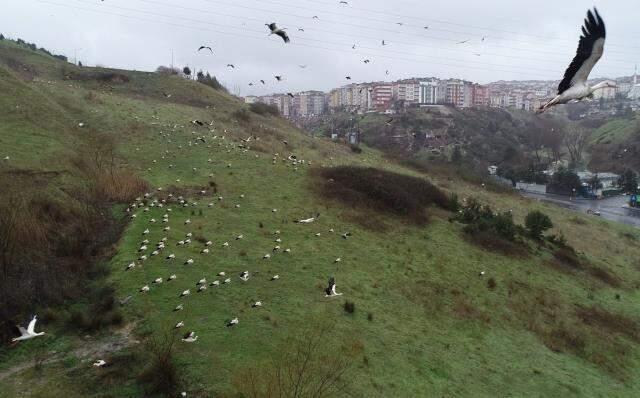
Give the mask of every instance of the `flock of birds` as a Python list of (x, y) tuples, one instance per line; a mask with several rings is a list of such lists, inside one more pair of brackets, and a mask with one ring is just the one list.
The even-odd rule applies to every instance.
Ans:
[[(604, 44), (606, 36), (605, 24), (595, 7), (592, 13), (590, 9), (582, 27), (582, 33), (575, 56), (566, 70), (563, 78), (558, 87), (557, 95), (541, 106), (536, 112), (541, 113), (554, 106), (593, 98), (593, 94), (598, 90), (606, 88), (616, 88), (610, 82), (606, 81), (590, 86), (588, 82), (589, 75), (604, 52)], [(281, 28), (273, 22), (266, 25), (269, 30), (269, 35), (278, 35), (286, 44), (291, 41), (286, 28)], [(199, 46), (198, 51), (207, 49), (213, 53), (211, 46)], [(472, 39), (467, 39), (455, 42), (459, 45), (469, 43)], [(283, 76), (279, 75), (274, 78), (279, 82), (283, 80)], [(367, 58), (361, 61), (365, 64), (370, 64), (371, 60)], [(384, 39), (380, 42), (383, 47), (388, 44)], [(345, 80), (352, 81), (351, 75), (346, 75)], [(347, 1), (339, 1), (340, 5), (348, 5)], [(228, 67), (235, 69), (235, 65), (229, 63)], [(261, 84), (266, 85), (265, 79), (260, 79)], [(479, 41), (484, 42), (486, 37), (482, 36)], [(304, 28), (298, 28), (298, 32), (304, 32)], [(308, 65), (299, 65), (304, 70)], [(320, 19), (315, 14), (312, 19)], [(385, 75), (389, 75), (389, 70), (385, 70)], [(254, 82), (250, 82), (248, 86), (254, 86)], [(396, 23), (400, 26), (405, 25), (401, 22)], [(356, 50), (356, 43), (351, 48)], [(286, 93), (293, 98), (293, 93)], [(474, 53), (477, 57), (482, 54)], [(426, 25), (424, 29), (430, 29)]]
[[(149, 294), (155, 289), (175, 289), (176, 302), (171, 311), (177, 315), (183, 311), (189, 311), (189, 301), (210, 289), (220, 289), (232, 283), (235, 277), (248, 290), (253, 283), (277, 283), (282, 276), (275, 272), (264, 277), (262, 271), (237, 270), (233, 271), (226, 270), (217, 272), (213, 278), (202, 277), (197, 280), (187, 282), (182, 272), (215, 261), (210, 255), (219, 250), (228, 250), (234, 242), (252, 238), (252, 233), (239, 233), (228, 239), (221, 239), (218, 243), (195, 236), (193, 232), (179, 233), (175, 231), (191, 229), (193, 222), (188, 212), (215, 208), (235, 210), (241, 208), (240, 203), (236, 203), (233, 207), (224, 205), (225, 197), (216, 195), (212, 188), (204, 188), (192, 193), (190, 198), (171, 192), (172, 188), (157, 187), (156, 192), (148, 192), (128, 205), (126, 211), (132, 223), (146, 223), (140, 232), (141, 239), (135, 250), (135, 259), (122, 268), (129, 278), (137, 278), (135, 270), (142, 270), (137, 275), (144, 275), (143, 270), (160, 265), (170, 275), (153, 277), (138, 288), (139, 294)], [(159, 122), (160, 117), (153, 115), (151, 125), (163, 127), (158, 139), (175, 149), (162, 151), (159, 155), (160, 159), (153, 159), (147, 171), (162, 164), (169, 170), (184, 171), (175, 169), (179, 158), (190, 159), (189, 151), (199, 146), (211, 153), (217, 148), (222, 153), (236, 153), (245, 156), (249, 154), (251, 143), (261, 138), (254, 135), (236, 140), (230, 139), (228, 130), (216, 131), (215, 122), (190, 121), (192, 132), (188, 134), (186, 126)], [(270, 233), (274, 244), (262, 257), (263, 262), (280, 255), (291, 255), (292, 249), (283, 245), (284, 234), (278, 229)], [(271, 164), (283, 163), (293, 171), (312, 163), (293, 154), (285, 155), (276, 152), (270, 160)], [(34, 330), (38, 318), (34, 316), (26, 328), (17, 326), (21, 336), (11, 339), (14, 343), (45, 335)], [(336, 289), (336, 279), (331, 275), (323, 292), (327, 299), (342, 296)], [(316, 224), (322, 215), (318, 214), (293, 220), (293, 224), (303, 226)], [(194, 329), (189, 328), (180, 339), (185, 343), (195, 343), (200, 338)], [(223, 323), (228, 328), (238, 327), (240, 321), (239, 316), (232, 316)], [(351, 238), (351, 232), (338, 233), (332, 228), (328, 228), (328, 233), (345, 240)], [(95, 359), (91, 366), (100, 368), (112, 365), (106, 359)], [(260, 309), (266, 304), (260, 299), (253, 299), (248, 306), (252, 309)], [(176, 319), (174, 329), (185, 329), (190, 326), (184, 320)], [(127, 305), (134, 297), (133, 293), (118, 301), (120, 305)], [(187, 215), (176, 220), (173, 215), (175, 210), (186, 210)], [(321, 237), (322, 232), (314, 231), (308, 235), (310, 239)], [(211, 168), (216, 162), (209, 157), (204, 167)], [(280, 142), (286, 152), (289, 144), (285, 139)], [(264, 209), (273, 213), (279, 213), (277, 208)], [(195, 164), (192, 170), (195, 174), (201, 166)], [(187, 140), (179, 144), (184, 138), (180, 133), (187, 133)], [(222, 167), (231, 168), (232, 164), (223, 162)], [(237, 201), (246, 200), (244, 194), (240, 194)], [(333, 263), (338, 264), (343, 260), (338, 256)], [(210, 173), (206, 179), (207, 184), (214, 175)], [(205, 200), (200, 206), (196, 199)], [(142, 120), (137, 116), (133, 117), (137, 120)], [(178, 177), (176, 183), (182, 182)]]
[[(605, 24), (595, 7), (593, 11), (589, 10), (582, 28), (582, 35), (579, 40), (578, 48), (574, 58), (565, 72), (564, 76), (559, 85), (557, 95), (541, 106), (536, 112), (541, 113), (556, 105), (588, 99), (592, 99), (595, 91), (616, 86), (606, 81), (590, 86), (588, 82), (589, 75), (595, 65), (603, 55), (606, 35)], [(266, 25), (271, 35), (279, 36), (285, 43), (289, 43), (291, 40), (285, 28), (281, 28), (273, 22)], [(212, 47), (201, 45), (197, 51), (207, 49), (213, 53)], [(472, 39), (465, 39), (455, 43), (461, 45), (469, 43)], [(278, 82), (283, 80), (282, 75), (274, 76)], [(371, 63), (371, 59), (364, 59), (362, 63), (367, 64)], [(384, 38), (381, 42), (381, 46), (388, 46)], [(353, 76), (347, 75), (345, 79), (350, 82)], [(340, 5), (348, 5), (347, 1), (339, 1)], [(485, 42), (486, 37), (482, 35), (479, 42)], [(300, 65), (300, 68), (305, 69), (308, 65)], [(298, 28), (299, 32), (304, 32), (304, 28)], [(265, 80), (261, 79), (261, 84), (266, 85)], [(402, 21), (397, 23), (399, 27), (403, 25)], [(386, 70), (384, 75), (389, 75), (390, 71)], [(226, 65), (235, 69), (234, 65), (230, 64)], [(254, 86), (254, 82), (250, 82), (248, 86)], [(353, 44), (352, 49), (356, 50), (356, 44)], [(317, 15), (312, 19), (320, 19)], [(291, 93), (287, 93), (291, 97), (295, 96)], [(474, 53), (477, 57), (482, 54)], [(430, 28), (425, 25), (425, 29)]]
[[(596, 10), (587, 13), (576, 55), (566, 72), (558, 88), (558, 95), (542, 106), (539, 111), (542, 112), (555, 105), (590, 98), (596, 90), (607, 87), (609, 83), (604, 82), (590, 87), (587, 83), (589, 74), (603, 53), (606, 34), (604, 22)], [(169, 193), (160, 198), (154, 198), (154, 194), (148, 193), (138, 199), (126, 209), (133, 221), (142, 213), (148, 213), (153, 208), (166, 210), (159, 222), (154, 218), (148, 219), (149, 225), (142, 233), (144, 238), (137, 250), (137, 260), (128, 264), (124, 270), (128, 272), (141, 267), (152, 258), (158, 257), (171, 245), (186, 247), (194, 245), (192, 232), (188, 232), (184, 237), (171, 237), (170, 214), (175, 206), (188, 208), (197, 206), (197, 202)], [(214, 122), (209, 123), (193, 120), (190, 124), (207, 130), (202, 134), (192, 132), (193, 137), (188, 142), (188, 148), (203, 144), (212, 149), (211, 142), (215, 142), (229, 153), (233, 150), (239, 150), (246, 154), (249, 149), (248, 143), (260, 137), (253, 136), (240, 140), (240, 143), (229, 143), (225, 136), (215, 134)], [(209, 281), (204, 277), (195, 282), (194, 290), (198, 293), (232, 283), (232, 278), (224, 271), (219, 271), (213, 281)], [(153, 286), (176, 284), (180, 273), (179, 269), (166, 278), (158, 277), (140, 287), (139, 291), (142, 295), (151, 292)], [(17, 326), (21, 336), (12, 339), (13, 343), (32, 339), (46, 334), (35, 330), (37, 316), (33, 316), (27, 327)], [(276, 245), (261, 258), (266, 261), (278, 253), (291, 254), (291, 248), (282, 249), (280, 231), (273, 231)], [(274, 165), (279, 160), (287, 163), (295, 169), (299, 166), (312, 164), (298, 158), (292, 154), (286, 157), (276, 153), (271, 160)], [(271, 35), (277, 35), (286, 43), (291, 42), (285, 28), (279, 28), (275, 23), (267, 24)], [(324, 297), (331, 298), (341, 296), (336, 290), (336, 278), (331, 276), (324, 291)], [(172, 132), (160, 132), (161, 136), (170, 144), (174, 138), (173, 133), (179, 132), (184, 126), (173, 125)], [(181, 339), (184, 343), (195, 343), (199, 337), (194, 330), (188, 330)], [(198, 251), (202, 258), (213, 251), (213, 241), (207, 240)], [(253, 274), (247, 270), (237, 272), (238, 280), (248, 284)], [(296, 220), (295, 224), (308, 225), (317, 221), (321, 214)], [(182, 300), (192, 295), (190, 287), (176, 292), (176, 298)], [(196, 267), (196, 260), (191, 256), (185, 256), (182, 267)], [(240, 322), (238, 316), (226, 320), (225, 327), (236, 327)], [(176, 253), (170, 253), (165, 256), (166, 263), (173, 263), (177, 261)], [(179, 301), (173, 309), (174, 313), (185, 310), (185, 304)], [(109, 366), (106, 360), (98, 359), (92, 365), (96, 367)], [(253, 300), (251, 308), (261, 308), (264, 303), (260, 300)], [(152, 244), (149, 238), (151, 234), (160, 234), (162, 237)], [(267, 279), (273, 282), (280, 280), (280, 274), (274, 274)], [(174, 327), (179, 330), (187, 325), (181, 320), (176, 323)], [(166, 150), (161, 156), (164, 161), (171, 157), (170, 151)], [(130, 295), (119, 302), (124, 306), (134, 297)], [(203, 45), (197, 51), (208, 50), (213, 54), (213, 48)], [(184, 226), (190, 225), (192, 221), (188, 218), (181, 221)], [(231, 245), (226, 241), (219, 245), (223, 250)], [(348, 239), (352, 234), (348, 232), (342, 234), (342, 239)], [(238, 234), (234, 240), (244, 240), (244, 234)], [(204, 198), (208, 193), (205, 189), (199, 192)], [(280, 82), (284, 77), (277, 75), (275, 79)], [(392, 117), (386, 121), (387, 126), (393, 122)], [(341, 258), (337, 257), (333, 263), (341, 263)], [(207, 207), (214, 207), (216, 203), (210, 202)], [(165, 194), (160, 186), (157, 193)], [(234, 69), (235, 65), (228, 63), (228, 67)], [(174, 164), (168, 164), (169, 169), (173, 169)], [(177, 145), (178, 150), (183, 149), (182, 145)], [(367, 64), (371, 61), (367, 59), (363, 63)], [(314, 235), (318, 237), (322, 233), (318, 232)], [(285, 148), (288, 142), (282, 141)], [(348, 4), (345, 0), (339, 4)], [(193, 167), (193, 171), (197, 172), (197, 167)], [(387, 45), (383, 39), (382, 46)], [(5, 161), (11, 159), (6, 155)], [(220, 195), (218, 201), (224, 200)], [(468, 41), (462, 41), (458, 44), (463, 44)], [(241, 207), (237, 203), (234, 208)], [(485, 275), (483, 270), (479, 276)], [(306, 64), (299, 67), (306, 68)]]

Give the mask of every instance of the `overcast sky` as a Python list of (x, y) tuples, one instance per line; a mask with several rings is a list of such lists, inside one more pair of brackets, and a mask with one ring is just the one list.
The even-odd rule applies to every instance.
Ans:
[[(347, 6), (334, 0), (6, 0), (0, 15), (0, 32), (13, 38), (20, 37), (73, 59), (74, 55), (85, 64), (151, 71), (159, 65), (169, 65), (173, 59), (174, 65), (207, 70), (218, 77), (232, 91), (243, 95), (316, 89), (327, 90), (347, 83), (346, 76), (352, 76), (351, 82), (361, 82), (432, 76), (443, 78), (455, 77), (483, 83), (499, 80), (560, 79), (575, 51), (582, 21), (588, 8), (596, 5), (607, 25), (607, 42), (604, 55), (591, 77), (629, 76), (640, 59), (640, 25), (638, 21), (637, 0), (582, 1), (576, 0), (447, 0), (349, 0)], [(276, 22), (289, 33), (292, 43), (284, 44), (278, 36), (268, 36), (268, 22)], [(200, 45), (212, 46), (214, 53), (196, 51)], [(285, 80), (277, 84), (273, 75), (283, 75)], [(232, 62), (236, 69), (225, 67)]]

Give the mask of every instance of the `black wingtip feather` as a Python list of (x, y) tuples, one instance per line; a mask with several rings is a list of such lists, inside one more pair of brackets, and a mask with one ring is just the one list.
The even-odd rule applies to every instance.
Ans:
[(591, 55), (594, 45), (597, 40), (606, 38), (606, 31), (604, 22), (595, 7), (592, 11), (588, 10), (587, 15), (581, 28), (582, 34), (580, 38), (576, 55), (571, 63), (565, 72), (564, 76), (558, 87), (558, 94), (560, 94), (568, 89), (572, 86), (572, 80), (574, 76), (578, 71), (582, 65)]

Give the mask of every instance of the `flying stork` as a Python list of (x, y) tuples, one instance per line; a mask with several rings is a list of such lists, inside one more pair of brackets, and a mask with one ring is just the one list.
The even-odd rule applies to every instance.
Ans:
[(37, 316), (34, 316), (28, 325), (27, 330), (23, 327), (18, 325), (17, 327), (21, 334), (22, 335), (16, 338), (12, 338), (12, 342), (16, 342), (31, 339), (35, 337), (41, 336), (45, 334), (45, 332), (41, 332), (37, 333), (35, 331), (35, 325), (37, 321)]
[(274, 34), (279, 36), (283, 39), (285, 43), (289, 43), (290, 41), (289, 37), (285, 31), (286, 28), (278, 28), (275, 22), (274, 22), (270, 24), (265, 24), (270, 30), (270, 35)]
[(536, 113), (542, 113), (547, 109), (558, 104), (564, 104), (573, 101), (578, 101), (588, 98), (592, 98), (594, 91), (608, 87), (616, 87), (607, 81), (599, 83), (593, 86), (588, 86), (587, 81), (588, 77), (593, 68), (603, 54), (606, 32), (604, 22), (595, 8), (594, 11), (588, 10), (582, 29), (582, 34), (580, 38), (576, 55), (565, 72), (564, 76), (558, 87), (558, 95), (540, 107)]
[(207, 49), (213, 54), (212, 48), (209, 46), (205, 46), (203, 45), (198, 48), (198, 52), (204, 49)]

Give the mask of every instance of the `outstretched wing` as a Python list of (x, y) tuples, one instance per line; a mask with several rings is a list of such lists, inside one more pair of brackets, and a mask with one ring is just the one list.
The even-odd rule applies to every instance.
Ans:
[(36, 321), (37, 323), (37, 318), (35, 315), (32, 320), (30, 322), (28, 326), (27, 331), (30, 334), (36, 333), (34, 332)]
[(17, 325), (17, 327), (22, 336), (28, 335), (28, 333), (26, 329), (24, 327)]
[(276, 33), (276, 34), (281, 37), (284, 41), (285, 43), (289, 43), (290, 41), (290, 40), (286, 32), (282, 30), (281, 30)]
[(565, 72), (564, 77), (558, 87), (558, 94), (560, 94), (576, 84), (578, 82), (586, 82), (589, 75), (595, 65), (601, 57), (603, 53), (606, 34), (605, 24), (595, 8), (593, 13), (589, 10), (582, 28), (582, 35), (580, 38), (576, 55)]

